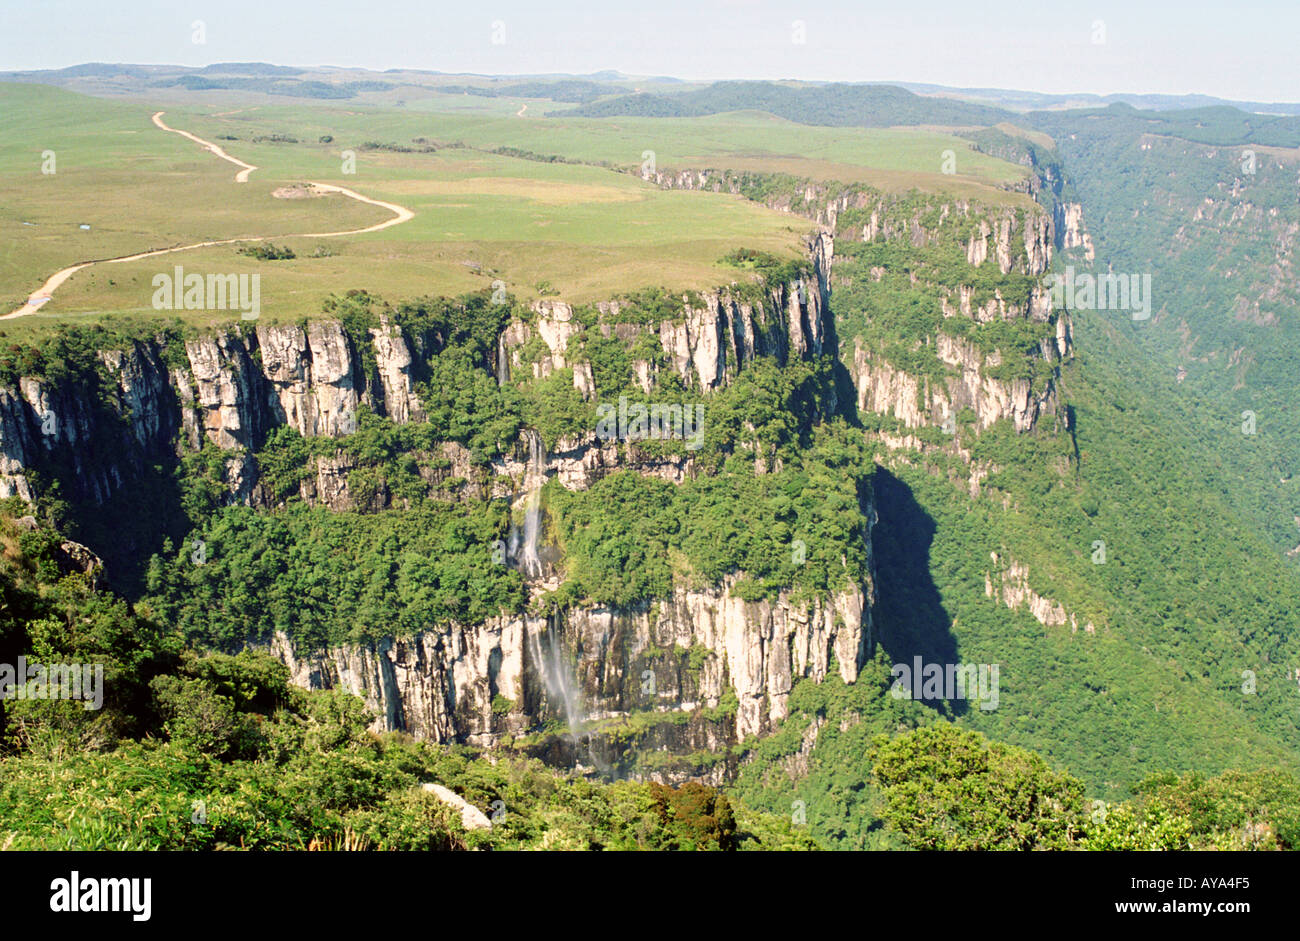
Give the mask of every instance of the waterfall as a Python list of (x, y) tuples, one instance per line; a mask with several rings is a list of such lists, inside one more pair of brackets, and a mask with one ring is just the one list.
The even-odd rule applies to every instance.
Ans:
[(537, 543), (540, 526), (540, 499), (538, 494), (532, 493), (527, 498), (520, 556), (520, 568), (526, 578), (538, 578), (543, 574), (542, 565), (537, 549)]
[[(563, 713), (568, 739), (576, 745), (575, 757), (584, 746), (587, 758), (602, 776), (608, 777), (613, 771), (596, 751), (594, 738), (586, 729), (586, 712), (573, 661), (563, 645), (561, 635), (561, 613), (548, 617), (544, 627), (535, 627), (535, 620), (525, 629), (529, 656), (537, 677), (543, 685), (549, 707)], [(516, 493), (513, 506), (516, 511), (523, 507), (522, 526), (512, 520), (508, 545), (509, 554), (519, 572), (530, 581), (546, 578), (547, 567), (540, 557), (539, 544), (542, 537), (541, 491), (546, 481), (549, 461), (542, 439), (535, 430), (525, 429), (521, 434), (528, 444), (528, 456), (522, 483)]]
[(570, 734), (576, 736), (582, 731), (584, 715), (576, 677), (560, 640), (557, 616), (549, 621), (545, 631), (528, 631), (529, 647), (535, 667), (551, 702), (562, 710)]
[(497, 377), (499, 386), (503, 386), (509, 381), (509, 371), (508, 360), (504, 338), (504, 332), (498, 338), (497, 363)]
[(529, 459), (523, 483), (524, 505), (524, 520), (522, 535), (512, 523), (509, 550), (522, 574), (528, 579), (541, 578), (544, 574), (544, 568), (537, 548), (541, 533), (541, 508), (540, 491), (545, 482), (546, 459), (543, 445), (539, 434), (531, 429), (523, 432), (529, 443)]

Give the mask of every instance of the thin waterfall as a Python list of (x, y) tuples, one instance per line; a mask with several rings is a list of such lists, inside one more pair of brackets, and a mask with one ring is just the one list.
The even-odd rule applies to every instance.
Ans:
[(583, 730), (585, 714), (575, 674), (560, 640), (557, 616), (549, 621), (544, 631), (528, 631), (529, 647), (535, 667), (551, 702), (563, 711), (565, 722), (571, 735), (577, 737)]
[(504, 386), (509, 380), (509, 371), (508, 358), (505, 343), (505, 334), (503, 333), (498, 336), (497, 351), (497, 377), (499, 386)]
[(524, 520), (522, 535), (512, 523), (510, 546), (510, 551), (525, 579), (541, 578), (545, 573), (538, 549), (541, 532), (541, 504), (540, 493), (545, 480), (546, 457), (540, 434), (530, 429), (523, 432), (529, 443), (529, 457), (523, 484), (524, 504)]

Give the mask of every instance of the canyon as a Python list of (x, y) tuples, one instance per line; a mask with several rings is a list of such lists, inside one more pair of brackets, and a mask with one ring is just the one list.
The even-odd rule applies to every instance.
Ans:
[[(563, 580), (563, 560), (549, 543), (541, 489), (553, 479), (569, 490), (585, 490), (613, 471), (629, 469), (678, 484), (698, 474), (692, 453), (657, 454), (589, 432), (560, 438), (551, 449), (527, 427), (509, 449), (483, 466), (459, 442), (445, 442), (421, 472), (434, 496), (447, 479), (464, 480), (459, 499), (506, 499), (516, 520), (500, 560), (523, 575), (532, 604), (526, 613), (502, 614), (477, 624), (445, 624), (372, 643), (298, 650), (282, 632), (248, 639), (286, 664), (296, 685), (313, 689), (343, 689), (364, 699), (376, 717), (373, 727), (432, 741), (494, 746), (513, 742), (552, 761), (620, 774), (632, 768), (627, 725), (635, 717), (639, 749), (720, 755), (719, 761), (660, 773), (668, 779), (725, 780), (735, 769), (729, 746), (772, 732), (786, 716), (789, 693), (799, 679), (853, 681), (878, 644), (873, 627), (874, 573), (820, 598), (783, 590), (774, 600), (747, 601), (734, 592), (736, 575), (712, 585), (677, 585), (669, 596), (631, 608), (581, 604), (547, 612), (538, 603)], [(103, 505), (148, 467), (211, 447), (221, 454), (224, 501), (270, 511), (278, 504), (264, 485), (256, 454), (275, 428), (288, 428), (305, 438), (339, 438), (355, 431), (361, 408), (401, 425), (427, 419), (416, 379), (420, 359), (438, 355), (441, 340), (380, 316), (362, 335), (339, 320), (246, 324), (171, 340), (146, 337), (96, 352), (101, 389), (27, 376), (0, 390), (0, 496), (35, 500), (51, 463), (64, 462), (65, 498)], [(857, 395), (856, 408), (894, 416), (910, 428), (941, 424), (955, 409), (972, 408), (982, 429), (1006, 419), (1022, 434), (1062, 407), (1055, 386), (1001, 381), (986, 374), (1000, 359), (941, 336), (936, 354), (952, 371), (944, 384), (919, 379), (860, 346), (840, 343), (831, 306), (837, 216), (850, 209), (870, 211), (869, 223), (840, 237), (920, 242), (933, 238), (919, 223), (892, 225), (860, 195), (834, 197), (809, 191), (802, 210), (820, 224), (807, 241), (807, 275), (743, 291), (737, 284), (683, 297), (679, 316), (653, 323), (620, 319), (623, 301), (601, 302), (595, 322), (565, 302), (543, 299), (515, 312), (498, 337), (492, 370), (499, 384), (524, 375), (538, 381), (569, 368), (575, 390), (588, 402), (597, 399), (592, 366), (579, 350), (588, 331), (631, 345), (647, 337), (663, 355), (634, 361), (636, 380), (648, 396), (665, 369), (703, 402), (761, 356), (785, 364), (838, 356)], [(1046, 214), (998, 212), (980, 220), (966, 249), (966, 264), (1037, 276), (1047, 269), (1054, 234)], [(383, 491), (360, 500), (348, 486), (355, 459), (342, 450), (317, 456), (297, 495), (306, 503), (342, 513), (400, 507), (400, 500)], [(1036, 291), (1019, 307), (996, 298), (981, 306), (958, 284), (944, 304), (945, 317), (1048, 320), (1053, 315), (1047, 295)], [(1036, 354), (1056, 364), (1072, 352), (1068, 317)], [(870, 554), (875, 507), (866, 505), (861, 541)], [(940, 220), (977, 211), (966, 203), (942, 204)], [(556, 734), (534, 735), (540, 723)]]

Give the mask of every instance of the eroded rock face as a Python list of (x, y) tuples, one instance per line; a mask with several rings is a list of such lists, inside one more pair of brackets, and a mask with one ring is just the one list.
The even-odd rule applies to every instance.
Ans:
[(263, 403), (265, 399), (265, 377), (256, 369), (246, 338), (233, 333), (222, 333), (185, 343), (190, 367), (190, 375), (195, 392), (194, 409), (196, 423), (204, 437), (223, 450), (254, 448), (263, 429)]
[(1081, 203), (1069, 202), (1057, 204), (1055, 224), (1061, 246), (1064, 250), (1082, 249), (1088, 263), (1095, 260), (1095, 250), (1090, 235), (1083, 226)]
[[(808, 246), (811, 269), (810, 277), (768, 287), (759, 301), (744, 300), (728, 289), (702, 293), (697, 303), (683, 295), (681, 317), (654, 325), (618, 322), (620, 308), (617, 302), (599, 303), (602, 334), (630, 341), (642, 335), (654, 335), (672, 368), (688, 387), (706, 392), (727, 384), (744, 365), (758, 356), (771, 356), (782, 366), (792, 358), (821, 356), (834, 329), (829, 308), (829, 273), (833, 258), (834, 237), (827, 231), (811, 237)], [(573, 362), (568, 346), (585, 331), (568, 304), (544, 299), (533, 304), (533, 322), (514, 321), (502, 335), (502, 350), (509, 375), (530, 369), (534, 378), (544, 378), (558, 370), (573, 367), (575, 387), (589, 400), (596, 390), (589, 362)], [(632, 365), (644, 390), (653, 387), (655, 366), (646, 360), (637, 360)], [(534, 339), (542, 344), (540, 357)]]
[[(283, 635), (275, 639), (271, 650), (290, 667), (294, 683), (312, 689), (343, 689), (362, 697), (378, 717), (375, 730), (400, 730), (422, 739), (493, 745), (555, 719), (586, 730), (633, 712), (716, 709), (731, 694), (735, 710), (719, 721), (674, 723), (663, 744), (677, 752), (713, 748), (770, 731), (786, 716), (786, 702), (795, 678), (823, 679), (832, 671), (852, 683), (874, 647), (871, 606), (875, 586), (869, 573), (863, 581), (821, 600), (797, 601), (785, 592), (773, 600), (748, 602), (734, 594), (735, 578), (707, 588), (677, 587), (669, 597), (637, 607), (579, 606), (549, 616), (501, 615), (477, 624), (431, 628), (412, 637), (332, 647), (323, 651), (295, 651)], [(632, 469), (680, 484), (692, 471), (690, 456), (653, 457), (641, 454), (632, 446), (600, 443), (592, 436), (564, 441), (548, 454), (533, 433), (526, 433), (512, 451), (495, 463), (479, 494), (511, 499), (521, 509), (547, 478), (556, 477), (569, 489), (584, 489), (612, 470)], [(545, 548), (530, 550), (512, 535), (506, 563), (520, 571), (533, 594), (558, 587), (559, 574)], [(315, 498), (347, 505), (345, 463), (326, 481), (317, 477)], [(692, 652), (698, 668), (692, 672), (663, 651)], [(869, 554), (873, 506), (862, 539)], [(551, 759), (570, 764), (580, 757), (556, 754)]]
[[(821, 681), (832, 671), (852, 683), (874, 648), (870, 603), (873, 585), (852, 586), (823, 601), (794, 602), (784, 593), (774, 601), (748, 602), (732, 595), (733, 579), (723, 585), (701, 590), (677, 588), (670, 598), (632, 610), (600, 606), (571, 609), (553, 617), (501, 616), (473, 626), (452, 626), (423, 632), (411, 638), (337, 647), (316, 653), (295, 652), (283, 634), (273, 640), (271, 651), (289, 666), (294, 684), (310, 689), (343, 689), (362, 697), (378, 716), (375, 730), (401, 730), (423, 739), (491, 746), (550, 717), (589, 730), (632, 711), (715, 709), (731, 689), (739, 702), (727, 724), (738, 741), (773, 730), (786, 716), (788, 695), (797, 677)], [(574, 684), (576, 698), (566, 701), (546, 679), (553, 663), (543, 651), (553, 642)], [(658, 651), (682, 652), (701, 647), (699, 671), (683, 670)], [(510, 701), (508, 710), (493, 709), (500, 696)]]
[[(1029, 584), (1029, 568), (1022, 563), (1009, 559), (1004, 561), (997, 553), (990, 553), (995, 571), (985, 576), (985, 596), (1004, 602), (1009, 609), (1026, 608), (1034, 618), (1046, 627), (1062, 626), (1069, 624), (1072, 633), (1076, 633), (1079, 627), (1076, 615), (1067, 611), (1061, 603), (1044, 597), (1033, 591)], [(1096, 629), (1092, 622), (1085, 622), (1084, 629), (1087, 634), (1094, 634)]]
[[(975, 412), (977, 425), (981, 430), (1002, 419), (1009, 419), (1018, 433), (1032, 430), (1043, 415), (1057, 416), (1060, 408), (1059, 398), (1053, 381), (1036, 391), (1025, 378), (1006, 381), (989, 377), (986, 372), (1001, 363), (998, 353), (982, 355), (968, 343), (940, 334), (934, 343), (940, 361), (955, 369), (955, 374), (938, 383), (897, 369), (886, 360), (874, 357), (856, 340), (851, 371), (858, 391), (858, 408), (892, 416), (911, 428), (950, 425), (959, 411), (969, 408)], [(1049, 348), (1055, 359), (1056, 345)]]
[[(818, 279), (825, 287), (834, 280), (833, 245), (830, 235), (848, 209), (869, 220), (863, 225), (841, 226), (840, 236), (865, 241), (900, 241), (917, 248), (938, 243), (945, 226), (961, 225), (970, 231), (965, 238), (965, 259), (972, 269), (994, 264), (1000, 274), (1042, 275), (1049, 269), (1056, 231), (1066, 248), (1090, 246), (1077, 203), (1057, 206), (1057, 220), (1038, 209), (981, 206), (959, 199), (898, 213), (890, 197), (867, 189), (812, 183), (800, 193), (771, 196), (766, 205), (807, 216), (827, 230), (811, 253), (818, 262)], [(910, 428), (944, 424), (962, 408), (974, 409), (981, 429), (1006, 418), (1021, 432), (1032, 430), (1043, 416), (1061, 419), (1054, 374), (1035, 389), (1028, 380), (1003, 380), (993, 377), (1003, 360), (996, 353), (982, 357), (970, 345), (939, 335), (934, 338), (938, 358), (955, 373), (940, 381), (904, 372), (858, 341), (842, 353), (857, 390), (858, 408), (894, 416)], [(1044, 340), (1038, 355), (1050, 365), (1072, 356), (1071, 322), (1066, 311), (1052, 311), (1050, 292), (1041, 284), (1030, 288), (1027, 301), (1009, 302), (998, 289), (978, 302), (975, 287), (959, 283), (945, 286), (948, 294), (942, 300), (944, 317), (963, 316), (980, 323), (1019, 319), (1054, 324), (1054, 338)], [(703, 382), (717, 375), (720, 356), (716, 330), (697, 330), (703, 339), (693, 345), (686, 340), (690, 330), (683, 326), (673, 343), (664, 343), (685, 376), (687, 352), (693, 356), (694, 372)], [(661, 187), (741, 192), (741, 180), (729, 171), (691, 170), (645, 175)], [(801, 353), (804, 340), (820, 341), (816, 318), (794, 328), (798, 315), (790, 311), (790, 351)], [(879, 282), (886, 270), (873, 267), (870, 277)]]
[(114, 379), (106, 384), (97, 375), (82, 377), (82, 383), (57, 386), (41, 378), (22, 377), (15, 388), (0, 389), (0, 496), (19, 496), (31, 502), (37, 495), (28, 476), (46, 460), (62, 461), (68, 470), (63, 493), (67, 499), (103, 502), (130, 476), (140, 471), (146, 463), (161, 460), (174, 453), (179, 417), (165, 367), (147, 344), (133, 343), (128, 349), (99, 353), (99, 360)]
[[(306, 329), (297, 326), (261, 327), (257, 333), (269, 409), (275, 424), (286, 424), (305, 436), (336, 436), (355, 426), (356, 407), (361, 398), (356, 387), (357, 365), (351, 345), (338, 322), (311, 322)], [(393, 398), (409, 418), (409, 379), (402, 383), (411, 360), (404, 343), (395, 348), (386, 323), (380, 330), (372, 331), (376, 356), (386, 391), (390, 380), (400, 388)]]
[[(856, 388), (858, 409), (893, 416), (909, 428), (932, 426), (951, 428), (957, 412), (971, 408), (981, 431), (999, 420), (1008, 419), (1019, 433), (1033, 430), (1044, 416), (1060, 422), (1063, 415), (1056, 385), (1058, 363), (1073, 355), (1072, 325), (1067, 311), (1053, 311), (1050, 291), (1044, 285), (1031, 285), (1024, 300), (1009, 301), (998, 288), (982, 294), (969, 284), (945, 285), (940, 301), (944, 318), (965, 317), (979, 324), (1021, 320), (1052, 326), (1052, 336), (1043, 339), (1036, 353), (1014, 355), (1036, 356), (1052, 367), (1046, 377), (1032, 383), (1027, 379), (1006, 378), (1002, 352), (981, 353), (973, 344), (940, 331), (928, 340), (938, 361), (947, 368), (941, 377), (912, 374), (895, 366), (877, 351), (866, 349), (858, 337), (844, 358)], [(966, 262), (973, 268), (996, 264), (1000, 273), (1042, 274), (1050, 263), (1052, 229), (1046, 214), (1006, 210), (978, 220), (966, 244)], [(878, 229), (871, 237), (902, 237), (901, 232)], [(969, 206), (959, 202), (954, 209), (956, 216), (969, 213)], [(870, 278), (879, 282), (885, 270), (873, 267)], [(1023, 253), (1015, 251), (1014, 239), (1022, 238)]]
[(260, 326), (253, 332), (226, 330), (185, 342), (183, 366), (168, 356), (161, 342), (134, 342), (126, 349), (101, 351), (97, 355), (113, 384), (102, 388), (96, 378), (56, 388), (43, 379), (23, 377), (15, 388), (0, 389), (0, 495), (35, 499), (28, 470), (57, 451), (71, 466), (72, 497), (102, 503), (143, 466), (210, 443), (223, 450), (245, 454), (227, 459), (227, 487), (234, 501), (256, 500), (259, 468), (248, 452), (259, 448), (273, 428), (286, 425), (305, 437), (345, 435), (355, 430), (359, 403), (399, 422), (424, 420), (424, 411), (414, 391), (412, 351), (403, 333), (381, 316), (379, 326), (370, 330), (374, 367), (373, 389), (367, 386), (360, 354), (338, 321), (322, 321), (301, 325)]
[[(34, 463), (36, 446), (31, 425), (32, 419), (28, 403), (8, 389), (0, 389), (0, 498), (18, 496), (29, 503), (35, 498), (27, 478), (27, 471)], [(39, 425), (33, 433), (40, 434)]]

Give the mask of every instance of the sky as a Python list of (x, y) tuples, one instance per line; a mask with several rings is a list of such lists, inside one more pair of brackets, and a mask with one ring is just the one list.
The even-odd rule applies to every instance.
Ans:
[(493, 74), (584, 73), (610, 69), (641, 76), (669, 75), (685, 79), (796, 79), (830, 81), (901, 81), (1048, 92), (1206, 94), (1235, 100), (1300, 101), (1300, 0), (1126, 0), (1039, 0), (931, 0), (887, 3), (876, 0), (486, 0), (348, 0), (0, 0), (0, 71), (57, 68), (91, 61), (200, 66), (223, 61), (262, 61), (285, 65), (329, 65)]

